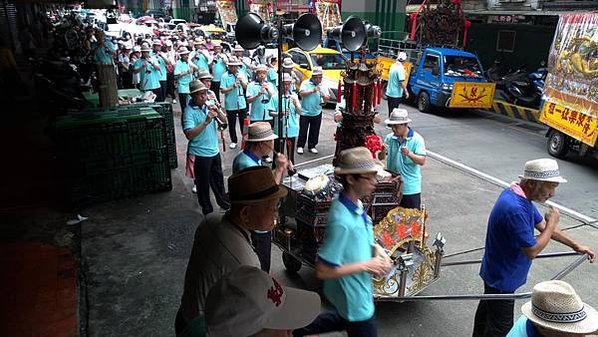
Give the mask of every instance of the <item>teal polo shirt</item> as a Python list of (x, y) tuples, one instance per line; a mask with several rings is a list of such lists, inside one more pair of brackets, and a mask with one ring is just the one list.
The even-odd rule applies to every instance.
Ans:
[[(189, 141), (187, 154), (203, 157), (213, 157), (219, 154), (218, 136), (216, 123), (213, 119), (208, 126), (197, 136)], [(191, 100), (185, 109), (184, 118), (184, 131), (195, 128), (206, 120), (207, 116), (207, 107), (200, 107), (194, 104), (193, 100)]]
[[(338, 197), (334, 199), (329, 210), (327, 227), (323, 243), (318, 253), (318, 261), (334, 267), (355, 263), (366, 262), (373, 258), (373, 251), (374, 239), (372, 221), (365, 213), (362, 203), (355, 204), (342, 192)], [(368, 320), (373, 317), (375, 309), (374, 307), (372, 277), (368, 272), (362, 272), (337, 279), (324, 280), (324, 295), (334, 306), (342, 318), (352, 322)]]
[(269, 82), (276, 87), (278, 87), (278, 75), (277, 70), (276, 70), (273, 68), (269, 68), (267, 72), (267, 81)]
[(201, 70), (209, 71), (208, 59), (207, 58), (202, 52), (195, 50), (197, 51), (193, 51), (190, 55), (190, 58), (197, 67)]
[[(155, 68), (144, 59), (138, 59), (134, 64), (134, 69), (144, 68), (139, 72), (140, 76), (140, 89), (143, 91), (153, 90), (159, 88), (160, 88), (159, 77), (159, 68)], [(157, 63), (156, 59), (152, 57), (152, 63)]]
[(212, 74), (213, 78), (212, 81), (216, 82), (220, 82), (222, 77), (227, 71), (227, 69), (226, 64), (222, 58), (221, 58), (216, 61), (212, 68)]
[[(282, 97), (282, 107), (283, 111), (282, 118), (282, 135), (278, 130), (278, 120), (275, 121), (274, 126), (274, 133), (282, 138), (293, 138), (298, 136), (299, 132), (299, 114), (297, 113), (295, 105), (292, 102), (291, 97), (297, 97), (295, 93), (290, 97)], [(276, 96), (273, 101), (274, 109), (278, 111), (278, 99)], [(284, 110), (289, 109), (289, 115), (284, 117)]]
[[(190, 92), (189, 84), (193, 79), (193, 74), (188, 74), (181, 77), (176, 80), (177, 84), (177, 89), (179, 93), (184, 94), (189, 94)], [(174, 72), (174, 76), (177, 76), (181, 74), (189, 71), (190, 67), (188, 63), (180, 60), (175, 64)]]
[(257, 156), (250, 151), (246, 149), (241, 152), (234, 158), (233, 165), (233, 173), (236, 173), (244, 169), (251, 167), (258, 166), (262, 166), (262, 160)]
[(403, 145), (411, 152), (417, 155), (426, 156), (425, 143), (423, 137), (410, 128), (407, 136), (402, 144), (400, 138), (392, 133), (386, 136), (384, 142), (388, 146), (387, 157), (387, 168), (392, 171), (400, 173), (403, 184), (402, 191), (403, 195), (412, 195), (421, 193), (421, 184), (422, 180), (421, 171), (421, 167), (414, 162), (408, 157), (401, 153), (400, 149)]
[[(240, 86), (225, 94), (225, 110), (234, 111), (240, 109), (244, 109), (247, 107), (245, 97), (243, 94), (243, 88), (244, 87)], [(227, 72), (222, 76), (220, 89), (227, 89), (233, 87), (235, 84), (237, 75), (233, 74), (229, 72)], [(243, 80), (247, 82), (247, 80), (242, 73), (239, 73)]]
[[(321, 93), (317, 92), (312, 93), (312, 94), (302, 97), (301, 104), (302, 111), (302, 115), (307, 116), (317, 116), (322, 113), (321, 100)], [(299, 92), (307, 91), (311, 91), (315, 89), (316, 85), (310, 80), (306, 80), (301, 84)]]
[(403, 90), (404, 90), (401, 86), (401, 82), (405, 81), (405, 71), (403, 66), (395, 62), (391, 67), (389, 71), (389, 78), (388, 83), (386, 89), (386, 94), (388, 97), (399, 98), (403, 97)]
[[(273, 117), (269, 114), (269, 110), (277, 110), (274, 106), (274, 99), (278, 95), (275, 87), (270, 83), (266, 83), (274, 93), (274, 97), (269, 96), (271, 95), (267, 92), (260, 96), (252, 103), (251, 103), (249, 116), (251, 121), (273, 120)], [(261, 85), (257, 82), (253, 82), (248, 85), (247, 90), (247, 97), (252, 97), (258, 94), (261, 89)], [(263, 98), (269, 99), (267, 103), (262, 103)]]
[(157, 59), (160, 66), (159, 81), (166, 81), (167, 79), (167, 74), (166, 63), (164, 59), (157, 54), (159, 53), (154, 53), (153, 57), (154, 56)]

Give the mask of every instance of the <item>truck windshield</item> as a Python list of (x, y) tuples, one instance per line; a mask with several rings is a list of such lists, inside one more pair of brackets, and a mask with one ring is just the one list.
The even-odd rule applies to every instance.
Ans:
[(481, 68), (477, 59), (472, 57), (452, 56), (444, 56), (444, 68), (446, 76), (473, 77), (482, 77), (482, 73)]
[(310, 54), (311, 59), (314, 66), (320, 66), (323, 70), (340, 69), (344, 70), (346, 66), (346, 62), (343, 56), (339, 54)]

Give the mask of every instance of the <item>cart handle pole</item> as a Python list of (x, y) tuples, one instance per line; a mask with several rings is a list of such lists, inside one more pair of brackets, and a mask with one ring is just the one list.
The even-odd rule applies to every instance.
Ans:
[(584, 254), (575, 260), (564, 269), (552, 278), (551, 280), (560, 280), (566, 276), (570, 273), (576, 268), (588, 259), (588, 254)]
[[(567, 252), (560, 252), (548, 253), (540, 254), (536, 256), (536, 259), (541, 258), (547, 258), (560, 257), (578, 255), (580, 254), (574, 251), (569, 251)], [(473, 260), (466, 260), (462, 261), (448, 262), (441, 264), (441, 267), (447, 266), (460, 265), (478, 264), (482, 262), (482, 259), (475, 259)]]

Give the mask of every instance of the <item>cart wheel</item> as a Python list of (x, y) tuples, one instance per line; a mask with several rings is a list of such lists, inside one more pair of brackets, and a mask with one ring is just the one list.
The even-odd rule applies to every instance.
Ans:
[(430, 98), (427, 92), (423, 91), (422, 90), (418, 96), (417, 105), (419, 111), (425, 113), (431, 112), (430, 111)]
[(548, 139), (547, 145), (549, 154), (553, 156), (558, 158), (562, 158), (568, 153), (569, 149), (569, 141), (568, 136), (556, 130), (551, 130), (549, 134)]
[(296, 273), (300, 270), (302, 265), (301, 261), (300, 261), (288, 253), (287, 252), (283, 252), (282, 254), (282, 258), (284, 266), (285, 266), (286, 270), (292, 273)]

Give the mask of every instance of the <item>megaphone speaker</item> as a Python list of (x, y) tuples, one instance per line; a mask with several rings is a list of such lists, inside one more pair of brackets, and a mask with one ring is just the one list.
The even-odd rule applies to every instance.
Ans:
[(319, 20), (314, 14), (307, 13), (300, 16), (294, 24), (290, 24), (284, 25), (284, 37), (292, 37), (296, 45), (303, 50), (310, 51), (316, 48), (322, 42), (322, 26)]
[(274, 27), (264, 22), (259, 15), (250, 12), (238, 20), (235, 29), (235, 33), (237, 41), (244, 49), (256, 49), (260, 44), (264, 44), (272, 41), (278, 39), (278, 30)]
[(355, 16), (350, 16), (343, 25), (332, 28), (328, 30), (327, 34), (330, 39), (341, 42), (344, 47), (345, 48), (350, 51), (356, 51), (364, 44), (366, 37), (366, 33), (365, 26), (362, 20)]
[(367, 38), (378, 38), (380, 37), (382, 32), (380, 27), (366, 22), (365, 25), (365, 29)]

